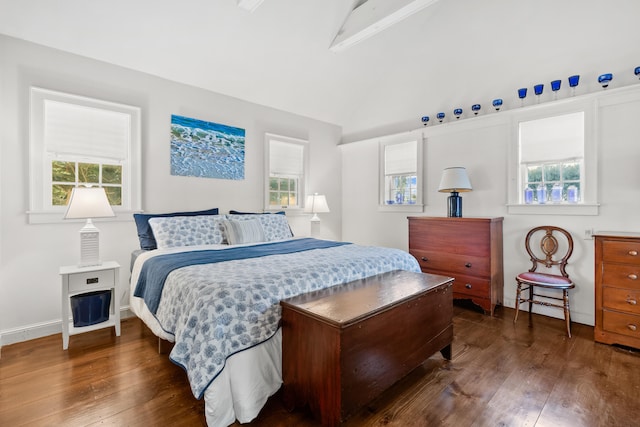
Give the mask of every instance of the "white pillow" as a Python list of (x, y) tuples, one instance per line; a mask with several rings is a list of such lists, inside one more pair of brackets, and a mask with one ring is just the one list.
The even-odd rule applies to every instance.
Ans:
[(233, 220), (224, 220), (223, 225), (228, 243), (232, 245), (247, 243), (256, 243), (265, 241), (265, 237), (263, 228), (260, 222), (256, 219), (250, 219), (241, 221)]
[(148, 219), (159, 249), (183, 246), (188, 246), (214, 244), (220, 244), (224, 243), (224, 235), (222, 223), (224, 219), (224, 215), (204, 215), (200, 216), (189, 216), (157, 217)]
[(293, 237), (288, 221), (285, 215), (279, 214), (230, 214), (227, 218), (234, 220), (239, 220), (241, 221), (253, 219), (258, 220), (262, 226), (264, 233), (265, 241), (270, 241), (286, 239)]

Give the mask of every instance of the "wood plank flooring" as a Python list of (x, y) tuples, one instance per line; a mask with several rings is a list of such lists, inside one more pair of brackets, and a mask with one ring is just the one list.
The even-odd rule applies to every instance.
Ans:
[[(533, 315), (531, 325), (526, 314), (513, 326), (513, 310), (500, 308), (493, 318), (456, 305), (454, 312), (454, 329), (453, 358), (449, 363), (438, 353), (345, 423), (347, 427), (378, 426), (640, 426), (637, 400), (640, 393), (640, 352), (628, 348), (598, 344), (593, 341), (593, 327), (572, 324), (573, 339), (566, 338), (562, 320)], [(62, 351), (61, 335), (57, 335), (3, 347), (0, 362), (0, 426), (205, 426), (204, 403), (195, 399), (191, 393), (184, 372), (168, 360), (168, 354), (157, 354), (157, 340), (137, 318), (123, 320), (121, 337), (115, 337), (113, 327), (71, 337), (69, 351)], [(316, 426), (320, 425), (303, 409), (288, 413), (283, 407), (278, 393), (269, 400), (252, 426)]]

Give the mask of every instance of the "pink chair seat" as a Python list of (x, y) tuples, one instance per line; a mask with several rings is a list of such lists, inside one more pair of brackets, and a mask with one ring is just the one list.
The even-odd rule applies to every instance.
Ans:
[(563, 287), (570, 288), (574, 287), (573, 282), (568, 278), (558, 275), (547, 274), (543, 273), (531, 272), (526, 272), (518, 275), (517, 277), (520, 281), (531, 283), (538, 286)]

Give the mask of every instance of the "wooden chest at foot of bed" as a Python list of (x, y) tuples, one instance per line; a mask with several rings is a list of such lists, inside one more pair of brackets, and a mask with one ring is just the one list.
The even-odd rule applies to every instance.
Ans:
[(336, 426), (421, 364), (438, 350), (445, 358), (450, 359), (453, 334), (452, 317), (453, 313), (452, 278), (436, 275), (403, 271), (393, 271), (295, 297), (282, 301), (283, 365), (283, 397), (285, 406), (290, 410), (308, 405), (316, 417), (320, 418), (324, 426)]

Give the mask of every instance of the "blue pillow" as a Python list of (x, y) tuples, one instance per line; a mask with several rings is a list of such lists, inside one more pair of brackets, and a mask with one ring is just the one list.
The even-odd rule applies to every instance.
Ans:
[[(229, 213), (230, 214), (243, 215), (252, 215), (267, 214), (271, 214), (271, 212), (243, 212), (234, 210), (230, 210)], [(280, 211), (278, 212), (273, 212), (273, 214), (277, 214), (284, 215), (287, 213), (284, 211)]]
[(144, 250), (152, 250), (157, 248), (157, 244), (153, 234), (152, 229), (148, 221), (150, 218), (159, 217), (188, 216), (211, 215), (218, 215), (218, 208), (209, 209), (209, 210), (186, 212), (179, 212), (159, 214), (133, 214), (137, 229), (137, 231), (140, 243), (140, 248)]

